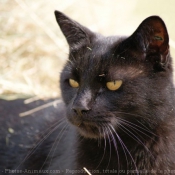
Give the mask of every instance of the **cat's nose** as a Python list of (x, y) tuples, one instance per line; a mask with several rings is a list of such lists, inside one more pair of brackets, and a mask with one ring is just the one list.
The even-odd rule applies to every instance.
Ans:
[(90, 110), (87, 106), (73, 106), (72, 109), (78, 116), (81, 116), (86, 113)]
[(74, 112), (75, 113), (79, 116), (81, 116), (89, 111), (91, 106), (91, 103), (90, 103), (92, 99), (92, 94), (90, 90), (86, 88), (85, 88), (81, 90), (80, 90), (75, 99), (73, 102), (72, 107), (72, 109)]

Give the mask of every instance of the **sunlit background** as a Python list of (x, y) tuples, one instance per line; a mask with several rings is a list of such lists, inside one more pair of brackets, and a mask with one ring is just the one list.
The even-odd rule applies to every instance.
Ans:
[(175, 22), (174, 18), (175, 14), (175, 1), (171, 0), (167, 1), (163, 0), (111, 0), (107, 1), (103, 0), (0, 0), (0, 98), (10, 99), (36, 96), (40, 98), (49, 97), (56, 97), (60, 96), (59, 83), (59, 75), (66, 60), (68, 55), (68, 46), (55, 20), (54, 14), (54, 10), (58, 10), (61, 11), (80, 23), (88, 27), (95, 32), (99, 32), (104, 35), (128, 35), (132, 34), (139, 24), (147, 17), (153, 15), (158, 15), (163, 18), (167, 26), (170, 37), (171, 52), (175, 59)]

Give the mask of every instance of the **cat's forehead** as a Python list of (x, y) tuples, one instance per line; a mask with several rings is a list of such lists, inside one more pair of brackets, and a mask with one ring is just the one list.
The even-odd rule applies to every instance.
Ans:
[(109, 63), (112, 58), (114, 55), (115, 49), (120, 43), (123, 39), (123, 38), (115, 36), (110, 37), (106, 37), (99, 35), (98, 34), (90, 45), (86, 45), (85, 47), (81, 47), (77, 50), (72, 50), (70, 53), (70, 57), (77, 65), (78, 67), (78, 64), (84, 65), (85, 64), (89, 65), (90, 62), (94, 64), (101, 65), (103, 61), (103, 63)]
[(113, 53), (112, 54), (113, 51), (112, 50), (115, 46), (116, 48), (118, 44), (119, 45), (122, 40), (124, 40), (124, 38), (115, 36), (103, 37), (105, 36), (97, 35), (99, 36), (95, 38), (90, 47), (87, 47), (87, 49), (91, 49), (91, 54), (98, 55), (98, 56), (102, 55), (101, 56), (105, 55), (105, 54), (110, 52), (112, 55)]
[(74, 69), (78, 70), (82, 77), (86, 76), (86, 78), (90, 76), (92, 77), (101, 76), (107, 76), (113, 79), (125, 78), (126, 77), (134, 78), (143, 73), (144, 68), (140, 66), (134, 64), (132, 65), (130, 61), (129, 62), (127, 61), (131, 58), (122, 57), (120, 54), (122, 53), (116, 51), (116, 49), (124, 39), (123, 38), (115, 37), (107, 37), (105, 38), (99, 38), (90, 46), (85, 47), (82, 51), (81, 48), (77, 53), (73, 59), (73, 65)]
[(137, 78), (137, 77), (145, 75), (146, 72), (144, 67), (142, 66), (138, 67), (131, 65), (132, 66), (127, 65), (129, 66), (111, 66), (109, 70), (108, 71), (108, 76), (115, 80), (118, 79), (125, 79), (129, 78), (130, 79)]

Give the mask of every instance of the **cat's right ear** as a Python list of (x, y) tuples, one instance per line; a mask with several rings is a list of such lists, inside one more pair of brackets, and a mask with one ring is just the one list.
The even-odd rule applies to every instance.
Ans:
[(93, 33), (90, 30), (71, 19), (62, 13), (58, 11), (55, 11), (56, 20), (61, 29), (61, 30), (66, 38), (67, 41), (69, 45), (71, 50), (78, 49), (83, 46), (85, 45), (88, 46), (90, 45), (91, 39), (93, 37)]

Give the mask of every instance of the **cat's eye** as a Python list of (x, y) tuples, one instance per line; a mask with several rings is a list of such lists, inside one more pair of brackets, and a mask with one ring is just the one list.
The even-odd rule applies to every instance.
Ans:
[(107, 82), (106, 85), (109, 90), (113, 91), (117, 90), (121, 87), (122, 83), (122, 80), (114, 80), (116, 81)]
[(79, 83), (76, 81), (72, 79), (69, 79), (69, 83), (71, 87), (76, 88), (80, 87), (79, 86)]

